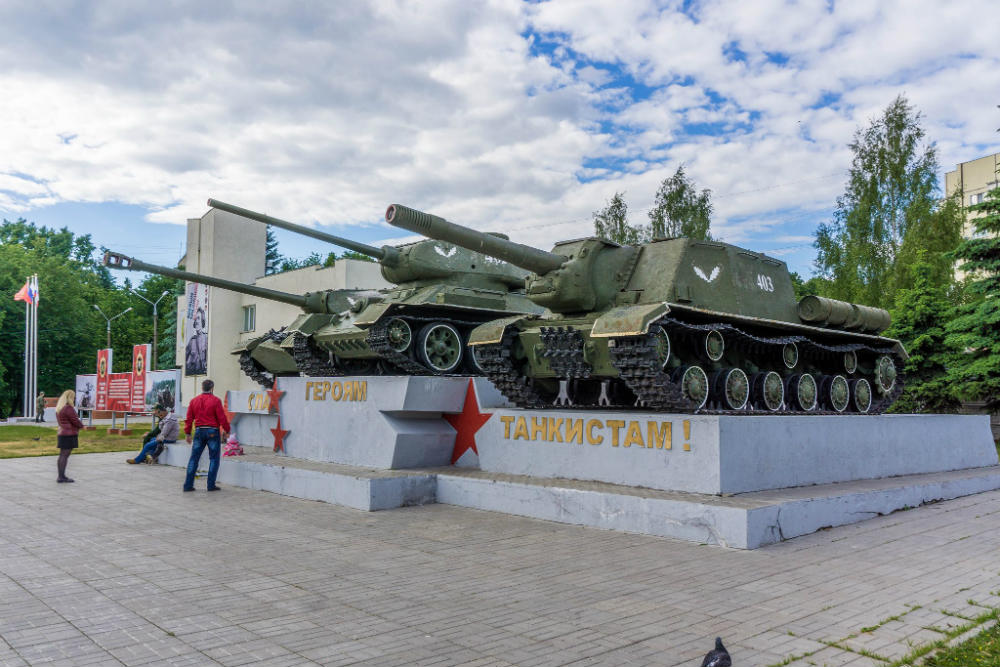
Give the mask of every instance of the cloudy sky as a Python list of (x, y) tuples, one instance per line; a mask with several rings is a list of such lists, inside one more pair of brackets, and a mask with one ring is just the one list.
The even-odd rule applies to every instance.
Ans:
[[(585, 0), (522, 2), (511, 0), (291, 2), (0, 0), (0, 218), (22, 218), (92, 234), (96, 242), (166, 264), (179, 258), (186, 218), (203, 215), (208, 196), (373, 243), (402, 235), (380, 222), (387, 203), (399, 202), (481, 229), (506, 231), (516, 240), (541, 246), (590, 233), (592, 213), (617, 191), (624, 191), (635, 222), (644, 222), (658, 184), (682, 163), (698, 185), (713, 190), (716, 212), (711, 229), (724, 240), (779, 255), (802, 273), (811, 272), (813, 230), (830, 215), (844, 184), (852, 135), (902, 92), (924, 116), (923, 124), (939, 151), (942, 176), (958, 162), (1000, 151), (1000, 50), (995, 39), (1000, 10), (995, 0), (841, 2)], [(281, 233), (281, 250), (296, 257), (324, 248), (308, 239)]]

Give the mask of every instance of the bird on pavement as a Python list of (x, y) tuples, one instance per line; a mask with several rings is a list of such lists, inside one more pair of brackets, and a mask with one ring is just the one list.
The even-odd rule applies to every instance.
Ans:
[(720, 637), (716, 637), (714, 650), (708, 652), (702, 662), (701, 667), (732, 667), (731, 657), (725, 648)]

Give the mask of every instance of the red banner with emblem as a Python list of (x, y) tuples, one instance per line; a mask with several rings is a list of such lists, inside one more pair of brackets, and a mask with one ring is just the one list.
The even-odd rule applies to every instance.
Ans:
[(127, 412), (131, 411), (132, 379), (132, 373), (114, 373), (109, 375), (108, 384), (107, 405), (107, 409), (118, 412)]
[(131, 411), (142, 412), (146, 411), (145, 397), (147, 389), (148, 371), (148, 363), (152, 348), (151, 344), (141, 344), (133, 346), (131, 382)]
[(97, 357), (96, 398), (96, 408), (99, 410), (106, 410), (108, 406), (108, 397), (109, 381), (112, 365), (112, 355), (113, 351), (111, 348), (98, 350)]

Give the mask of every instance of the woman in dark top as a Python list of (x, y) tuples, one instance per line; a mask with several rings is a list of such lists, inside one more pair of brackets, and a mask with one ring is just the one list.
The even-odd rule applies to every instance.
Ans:
[(58, 474), (57, 483), (71, 483), (75, 481), (65, 475), (66, 466), (72, 450), (78, 447), (78, 431), (84, 427), (74, 407), (75, 395), (74, 390), (66, 390), (59, 398), (56, 408), (56, 416), (59, 427), (57, 438), (57, 444), (60, 451), (57, 464)]

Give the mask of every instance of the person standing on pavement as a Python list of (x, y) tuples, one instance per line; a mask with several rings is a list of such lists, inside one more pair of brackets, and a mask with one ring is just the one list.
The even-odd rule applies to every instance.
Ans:
[(60, 451), (57, 463), (57, 469), (58, 473), (57, 482), (62, 483), (73, 483), (73, 479), (67, 477), (65, 473), (68, 459), (73, 449), (78, 448), (78, 433), (84, 426), (74, 407), (75, 391), (67, 390), (61, 394), (56, 407), (56, 417), (59, 427), (57, 435), (57, 445)]
[[(230, 426), (221, 400), (213, 394), (214, 382), (206, 378), (202, 383), (203, 393), (192, 400), (188, 407), (184, 430), (187, 442), (193, 444), (183, 488), (185, 492), (194, 491), (194, 479), (203, 450), (208, 446), (209, 454), (209, 465), (207, 479), (207, 491), (221, 490), (216, 483), (220, 463), (221, 441), (227, 437)], [(192, 424), (195, 428), (192, 440)]]
[(46, 405), (46, 401), (44, 393), (40, 391), (36, 399), (36, 415), (35, 422), (44, 422), (44, 414)]

